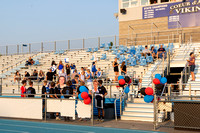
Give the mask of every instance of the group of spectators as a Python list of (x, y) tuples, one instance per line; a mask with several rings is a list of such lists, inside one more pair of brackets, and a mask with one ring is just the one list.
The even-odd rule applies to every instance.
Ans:
[(141, 55), (146, 57), (146, 55), (154, 57), (153, 58), (153, 59), (157, 58), (157, 59), (165, 57), (166, 49), (165, 51), (165, 47), (164, 49), (162, 44), (158, 50), (157, 51), (153, 45), (150, 50), (149, 50), (147, 45), (146, 45), (144, 50), (142, 51)]
[[(156, 50), (153, 45), (151, 48), (151, 50), (149, 50), (147, 45), (146, 45), (144, 50), (142, 51), (141, 55), (146, 57), (148, 54), (148, 56), (152, 56), (153, 58), (154, 59), (165, 58), (166, 52), (165, 47), (164, 49), (162, 44), (158, 50)], [(117, 57), (115, 57), (115, 58), (112, 65), (114, 69), (115, 77), (115, 81), (118, 81), (118, 79), (117, 79), (119, 75), (119, 63), (117, 61)], [(125, 65), (125, 61), (123, 61), (120, 67), (121, 73), (121, 75), (126, 75), (127, 73), (127, 66)]]

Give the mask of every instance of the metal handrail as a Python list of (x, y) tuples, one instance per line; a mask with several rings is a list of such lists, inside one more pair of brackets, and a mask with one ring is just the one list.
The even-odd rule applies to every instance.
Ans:
[[(114, 103), (115, 111), (115, 118), (117, 122), (117, 105), (116, 104), (117, 100), (118, 100), (122, 98), (122, 97), (124, 93), (124, 90), (121, 95), (120, 95), (118, 99), (115, 99)], [(120, 104), (121, 104), (121, 100), (120, 100)], [(121, 108), (119, 109), (121, 110)], [(120, 112), (121, 112), (122, 111), (120, 111)], [(120, 115), (121, 115), (121, 114), (120, 113)]]

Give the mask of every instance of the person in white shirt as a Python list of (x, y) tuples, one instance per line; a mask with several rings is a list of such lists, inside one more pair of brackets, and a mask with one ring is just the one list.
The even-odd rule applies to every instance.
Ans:
[(146, 57), (146, 55), (150, 56), (151, 51), (149, 50), (147, 45), (146, 44), (145, 48), (142, 53), (143, 54), (141, 55)]

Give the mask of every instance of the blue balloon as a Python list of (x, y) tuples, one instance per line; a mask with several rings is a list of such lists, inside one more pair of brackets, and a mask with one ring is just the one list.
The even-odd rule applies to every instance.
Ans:
[(162, 78), (160, 74), (156, 74), (155, 77), (156, 78), (160, 80), (162, 79), (160, 78)]
[(79, 90), (82, 94), (82, 92), (87, 92), (88, 94), (88, 89), (84, 86), (80, 86)]
[(148, 95), (144, 96), (144, 101), (147, 103), (149, 103), (153, 101), (154, 97), (153, 95)]
[(161, 83), (163, 84), (167, 83), (167, 78), (163, 77), (162, 79), (161, 77)]
[(125, 93), (129, 93), (130, 90), (128, 86), (127, 86), (124, 91)]
[(80, 100), (84, 100), (81, 96), (81, 92), (78, 96), (78, 97)]
[(128, 86), (127, 85), (124, 91), (125, 93), (129, 93), (130, 90)]
[(120, 75), (119, 77), (118, 75), (118, 80), (123, 79), (124, 79), (124, 77)]

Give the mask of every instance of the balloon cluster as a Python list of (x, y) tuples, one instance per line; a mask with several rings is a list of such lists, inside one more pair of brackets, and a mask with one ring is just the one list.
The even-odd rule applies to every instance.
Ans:
[(90, 104), (91, 102), (91, 98), (89, 97), (88, 90), (85, 86), (80, 86), (79, 91), (81, 92), (78, 96), (78, 97), (80, 100), (84, 100), (85, 105), (86, 104)]
[(154, 80), (153, 78), (153, 83), (156, 85), (160, 84), (164, 84), (167, 83), (167, 78), (163, 77), (162, 78), (160, 74), (156, 74)]
[(154, 93), (152, 88), (150, 87), (146, 87), (148, 88), (141, 88), (140, 91), (143, 96), (144, 94), (144, 101), (147, 103), (149, 103), (153, 101), (154, 99), (153, 93)]
[(119, 84), (120, 87), (124, 87), (126, 85), (125, 89), (124, 90), (125, 93), (129, 93), (130, 89), (129, 90), (129, 86), (131, 83), (132, 82), (129, 76), (124, 76), (126, 77), (122, 76), (118, 76), (118, 80)]

